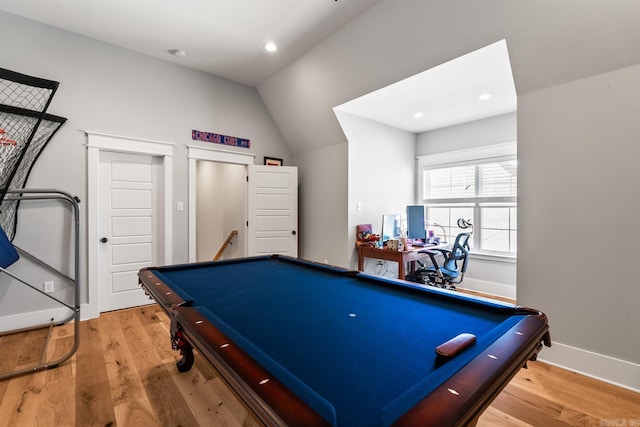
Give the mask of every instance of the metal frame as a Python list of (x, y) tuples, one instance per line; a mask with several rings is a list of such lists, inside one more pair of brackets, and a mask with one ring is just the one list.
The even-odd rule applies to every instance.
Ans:
[[(34, 366), (21, 369), (6, 373), (0, 373), (0, 380), (42, 370), (55, 368), (72, 357), (79, 348), (80, 304), (80, 291), (79, 287), (80, 267), (80, 235), (79, 198), (63, 191), (52, 189), (22, 189), (18, 190), (7, 190), (5, 200), (12, 201), (57, 200), (68, 203), (72, 208), (74, 219), (75, 248), (74, 261), (74, 277), (70, 277), (54, 268), (48, 264), (20, 248), (16, 247), (20, 254), (48, 270), (70, 281), (74, 286), (74, 301), (72, 305), (49, 294), (28, 283), (1, 267), (0, 270), (17, 281), (25, 285), (72, 311), (71, 315), (65, 319), (56, 323), (45, 324), (24, 329), (9, 331), (2, 334), (5, 335), (48, 327), (49, 332), (44, 345), (39, 362)], [(57, 360), (51, 361), (46, 361), (47, 351), (53, 327), (63, 325), (72, 320), (74, 321), (74, 344), (71, 350), (65, 355)]]

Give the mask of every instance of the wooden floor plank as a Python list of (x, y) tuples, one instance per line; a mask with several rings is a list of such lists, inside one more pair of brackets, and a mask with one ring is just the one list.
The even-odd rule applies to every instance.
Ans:
[(44, 426), (70, 426), (75, 425), (75, 379), (72, 375), (54, 377), (46, 375), (50, 372), (56, 371), (52, 370), (47, 372), (42, 372), (47, 379), (41, 391), (41, 398), (35, 415), (36, 423), (33, 425)]
[(533, 393), (527, 393), (523, 396), (516, 392), (519, 390), (514, 386), (506, 388), (496, 399), (492, 404), (491, 407), (500, 411), (505, 414), (512, 414), (514, 413), (521, 414), (518, 421), (526, 424), (537, 425), (543, 425), (549, 427), (558, 427), (567, 425), (560, 420), (564, 408), (554, 402)]
[[(15, 371), (18, 363), (18, 356), (22, 351), (25, 340), (25, 334), (12, 334), (10, 335), (0, 336), (0, 347), (2, 350), (2, 357), (0, 357), (0, 374), (7, 374)], [(0, 381), (0, 401), (1, 403), (8, 387), (9, 383), (8, 381)]]
[(171, 377), (175, 370), (174, 364), (165, 363), (158, 355), (155, 342), (150, 338), (134, 310), (130, 310), (123, 313), (120, 321), (125, 339), (130, 347), (137, 349), (133, 360), (150, 401), (160, 422), (165, 425), (198, 426), (197, 422), (187, 403), (180, 393)]
[(172, 350), (169, 330), (168, 325), (165, 326), (167, 315), (156, 306), (143, 307), (134, 312), (138, 318), (139, 322), (143, 325), (146, 333), (151, 342), (156, 344), (154, 347), (159, 358), (165, 362), (175, 362), (180, 358), (178, 352)]
[(15, 368), (22, 369), (37, 366), (41, 361), (42, 353), (44, 349), (49, 329), (47, 328), (40, 328), (42, 329), (37, 329), (28, 334), (25, 338), (22, 351), (18, 355), (18, 362)]
[(34, 425), (41, 395), (43, 386), (44, 372), (37, 372), (33, 374), (17, 377), (9, 383), (6, 393), (3, 399), (0, 403), (0, 414), (3, 414), (0, 418), (0, 426), (27, 426)]
[(477, 425), (479, 427), (531, 427), (537, 424), (530, 424), (515, 418), (508, 414), (499, 410), (492, 406), (488, 408), (483, 414)]
[[(72, 420), (75, 420), (75, 390), (74, 363), (64, 363), (57, 368), (44, 371), (45, 379), (45, 386), (43, 390), (41, 405), (38, 409), (36, 416), (38, 425), (48, 425), (61, 426), (73, 424)], [(74, 344), (74, 337), (65, 333), (63, 329), (55, 330), (49, 348), (49, 354), (50, 360), (58, 360), (70, 352)]]
[[(56, 336), (51, 342), (48, 351), (50, 361), (56, 361), (69, 354), (74, 344), (74, 336)], [(62, 377), (73, 376), (73, 369), (75, 365), (71, 363), (63, 363), (62, 365), (55, 369), (46, 370), (47, 382), (53, 382)]]
[(214, 386), (203, 377), (199, 370), (193, 369), (183, 374), (173, 377), (177, 387), (188, 402), (199, 426), (211, 425), (213, 426), (238, 427), (243, 425), (242, 420), (235, 417), (229, 406), (224, 404), (224, 400), (220, 396)]
[[(230, 409), (231, 412), (238, 422), (245, 427), (255, 427), (263, 425), (250, 413), (246, 407), (220, 377), (216, 377), (208, 381), (210, 385), (217, 393), (217, 395), (221, 397), (223, 405)], [(203, 363), (207, 363), (205, 360)]]
[(102, 426), (115, 425), (115, 415), (110, 393), (109, 380), (104, 359), (104, 347), (100, 335), (101, 324), (100, 319), (92, 319), (82, 323), (81, 332), (80, 331), (82, 343), (75, 357), (76, 365), (76, 389), (75, 393), (76, 411), (76, 426)]
[(143, 386), (138, 372), (133, 361), (137, 350), (129, 347), (116, 314), (107, 313), (102, 324), (101, 333), (104, 349), (104, 357), (110, 384), (111, 396), (118, 425), (159, 425), (159, 421), (156, 416)]
[[(598, 420), (611, 417), (615, 407), (615, 418), (624, 419), (640, 418), (640, 401), (637, 394), (593, 379), (576, 373), (566, 371), (547, 364), (540, 364), (533, 369), (522, 372), (520, 377), (526, 379), (526, 383), (518, 382), (513, 383), (512, 389), (521, 396), (532, 392), (548, 401), (553, 401), (555, 405), (564, 408), (564, 418), (571, 418), (571, 413), (577, 412), (581, 414), (580, 419)], [(552, 372), (563, 375), (551, 375)], [(563, 393), (558, 393), (557, 390), (563, 390)]]

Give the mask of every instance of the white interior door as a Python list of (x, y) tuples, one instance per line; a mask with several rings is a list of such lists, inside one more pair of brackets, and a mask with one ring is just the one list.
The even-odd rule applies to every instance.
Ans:
[(247, 244), (249, 256), (269, 254), (282, 254), (297, 257), (298, 253), (298, 172), (297, 167), (249, 165), (248, 206), (248, 240)]
[(160, 161), (158, 157), (105, 151), (100, 153), (100, 180), (99, 188), (100, 206), (99, 235), (100, 241), (99, 245), (100, 312), (149, 304), (150, 301), (138, 284), (137, 273), (141, 268), (158, 264), (158, 223), (157, 219), (159, 202), (158, 197)]

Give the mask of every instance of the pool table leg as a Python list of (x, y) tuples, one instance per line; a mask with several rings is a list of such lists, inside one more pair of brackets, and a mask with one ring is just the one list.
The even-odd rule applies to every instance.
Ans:
[(177, 368), (179, 372), (185, 372), (191, 369), (194, 363), (194, 359), (193, 348), (190, 344), (185, 341), (185, 345), (180, 349), (180, 353), (182, 357), (176, 364)]
[(185, 372), (191, 369), (194, 363), (193, 346), (186, 340), (182, 331), (174, 317), (172, 317), (170, 329), (171, 331), (171, 342), (173, 350), (180, 350), (181, 358), (176, 364), (177, 368), (179, 372)]

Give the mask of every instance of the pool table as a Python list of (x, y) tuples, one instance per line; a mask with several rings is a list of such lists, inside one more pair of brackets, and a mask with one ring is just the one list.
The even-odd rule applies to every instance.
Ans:
[(182, 354), (177, 368), (182, 371), (190, 369), (194, 360), (193, 347), (211, 363), (265, 425), (300, 425), (369, 426), (392, 425), (419, 426), (475, 425), (479, 416), (527, 361), (535, 359), (543, 344), (550, 345), (548, 322), (543, 312), (517, 306), (284, 256), (272, 255), (221, 261), (147, 268), (139, 272), (140, 285), (170, 315), (172, 346)]

